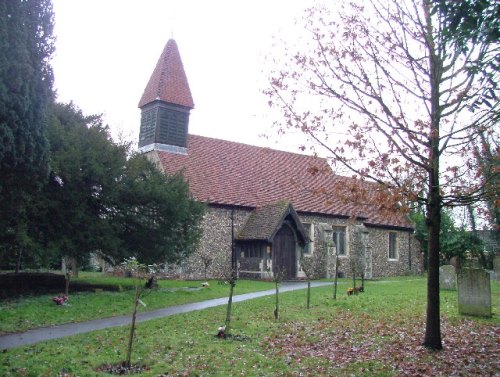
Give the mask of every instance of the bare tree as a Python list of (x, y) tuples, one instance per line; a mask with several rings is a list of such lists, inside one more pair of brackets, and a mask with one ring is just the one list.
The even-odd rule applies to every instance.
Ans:
[(286, 275), (286, 269), (283, 269), (278, 266), (274, 271), (273, 280), (275, 284), (275, 303), (274, 316), (276, 321), (280, 320), (280, 315), (279, 294), (279, 287)]
[[(366, 255), (368, 239), (368, 232), (364, 226), (365, 225), (357, 225), (354, 227), (353, 238), (354, 240), (349, 257), (349, 264), (350, 264), (353, 282), (353, 293), (357, 295), (358, 292), (364, 292), (365, 288), (365, 279), (366, 259)], [(361, 279), (361, 287), (359, 288), (356, 287), (356, 275)]]
[[(277, 122), (278, 131), (299, 130), (307, 135), (308, 145), (328, 154), (336, 171), (347, 172), (366, 184), (352, 184), (347, 195), (342, 195), (343, 187), (328, 188), (340, 193), (338, 197), (351, 198), (358, 203), (377, 204), (381, 209), (400, 208), (419, 202), (425, 204), (429, 241), (426, 327), (424, 345), (435, 350), (442, 349), (439, 298), (439, 235), (441, 223), (440, 211), (443, 206), (460, 206), (498, 196), (499, 189), (485, 184), (478, 174), (479, 167), (475, 160), (470, 158), (482, 132), (491, 134), (498, 117), (498, 101), (488, 106), (480, 106), (481, 84), (486, 72), (468, 67), (477, 67), (476, 62), (498, 54), (498, 42), (476, 42), (465, 52), (443, 36), (444, 22), (439, 12), (433, 13), (431, 0), (357, 0), (338, 4), (339, 9), (332, 10), (320, 5), (308, 10), (305, 18), (305, 28), (310, 34), (309, 44), (286, 49), (281, 65), (271, 73), (270, 87), (267, 91), (270, 105), (279, 108), (284, 116), (282, 122)], [(365, 190), (367, 181), (377, 182), (370, 190)], [(498, 83), (498, 72), (489, 72), (494, 78)], [(498, 98), (498, 88), (495, 89), (494, 98)]]
[(203, 249), (198, 252), (197, 255), (202, 263), (203, 264), (204, 272), (204, 279), (207, 279), (207, 275), (208, 269), (212, 264), (214, 259), (213, 253), (210, 249), (203, 248)]
[(232, 305), (234, 291), (238, 278), (238, 265), (234, 240), (234, 211), (231, 211), (231, 254), (224, 258), (214, 261), (217, 265), (218, 279), (227, 282), (230, 288), (226, 313), (225, 325), (219, 329), (219, 336), (226, 338), (231, 335), (231, 327)]
[(137, 313), (139, 304), (146, 306), (142, 299), (147, 291), (149, 286), (146, 282), (155, 279), (155, 274), (159, 266), (153, 265), (148, 266), (140, 263), (135, 257), (125, 259), (125, 260), (122, 264), (124, 268), (130, 271), (136, 279), (134, 300), (130, 330), (127, 346), (127, 350), (126, 359), (123, 366), (130, 369), (131, 363), (131, 358), (133, 346), (133, 341), (135, 334)]
[[(333, 299), (336, 300), (337, 298), (338, 278), (339, 270), (338, 272), (339, 262), (339, 251), (337, 245), (335, 245), (332, 241), (332, 245), (330, 246), (334, 253), (334, 263), (335, 261), (334, 270), (334, 282), (333, 295)], [(330, 250), (329, 248), (326, 250)], [(328, 258), (328, 254), (327, 252), (327, 256)]]
[(303, 256), (300, 260), (300, 265), (307, 279), (307, 300), (306, 305), (307, 309), (310, 309), (311, 284), (311, 280), (315, 280), (320, 278), (324, 273), (324, 260), (316, 253), (312, 254), (314, 255), (307, 256)]

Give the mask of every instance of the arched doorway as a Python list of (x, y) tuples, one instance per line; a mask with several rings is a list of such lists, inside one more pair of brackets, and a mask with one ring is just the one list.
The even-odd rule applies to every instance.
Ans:
[(272, 251), (273, 267), (273, 272), (275, 275), (280, 272), (284, 272), (284, 279), (292, 279), (296, 278), (296, 240), (294, 231), (287, 223), (283, 223), (281, 227), (276, 234), (273, 241)]

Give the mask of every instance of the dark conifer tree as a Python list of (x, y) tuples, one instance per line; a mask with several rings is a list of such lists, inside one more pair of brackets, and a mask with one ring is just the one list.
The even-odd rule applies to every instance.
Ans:
[(53, 99), (52, 85), (53, 79), (50, 59), (54, 51), (53, 22), (54, 17), (51, 0), (36, 0), (8, 1), (2, 0), (0, 4), (0, 247), (18, 256), (17, 269), (23, 252), (30, 244), (29, 208), (34, 196), (46, 179), (48, 163), (47, 155), (48, 147), (46, 136), (47, 108)]

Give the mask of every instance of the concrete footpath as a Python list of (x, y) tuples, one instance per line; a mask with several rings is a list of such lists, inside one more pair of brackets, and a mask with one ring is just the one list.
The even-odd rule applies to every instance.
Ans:
[[(108, 328), (129, 325), (131, 320), (131, 314), (127, 315), (94, 320), (78, 323), (74, 323), (34, 329), (24, 332), (5, 335), (0, 336), (0, 350), (3, 350), (23, 346), (45, 341)], [(227, 304), (228, 297), (223, 297), (194, 303), (179, 305), (161, 309), (138, 313), (137, 322), (142, 322), (163, 317), (195, 311)], [(233, 296), (233, 302), (238, 302), (271, 295), (275, 293), (274, 289), (269, 290), (238, 295)], [(303, 289), (307, 288), (307, 283), (303, 282), (289, 282), (281, 284), (280, 293), (285, 292)], [(312, 282), (311, 286), (316, 287), (334, 284), (330, 282)]]

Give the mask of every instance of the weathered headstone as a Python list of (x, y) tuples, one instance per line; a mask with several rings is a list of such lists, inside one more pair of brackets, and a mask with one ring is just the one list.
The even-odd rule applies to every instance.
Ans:
[(452, 265), (455, 269), (456, 272), (458, 273), (458, 272), (461, 268), (461, 263), (462, 265), (460, 258), (457, 257), (457, 256), (453, 256), (455, 257), (450, 258), (450, 265)]
[(446, 290), (456, 290), (457, 288), (457, 274), (454, 266), (450, 265), (444, 265), (439, 268), (439, 280), (440, 288)]
[(500, 281), (500, 255), (499, 257), (498, 255), (494, 257), (493, 264), (493, 275), (495, 280)]
[(481, 269), (465, 268), (460, 271), (457, 282), (458, 290), (458, 308), (460, 314), (476, 316), (489, 317), (493, 316), (492, 315), (490, 276), (486, 270)]

